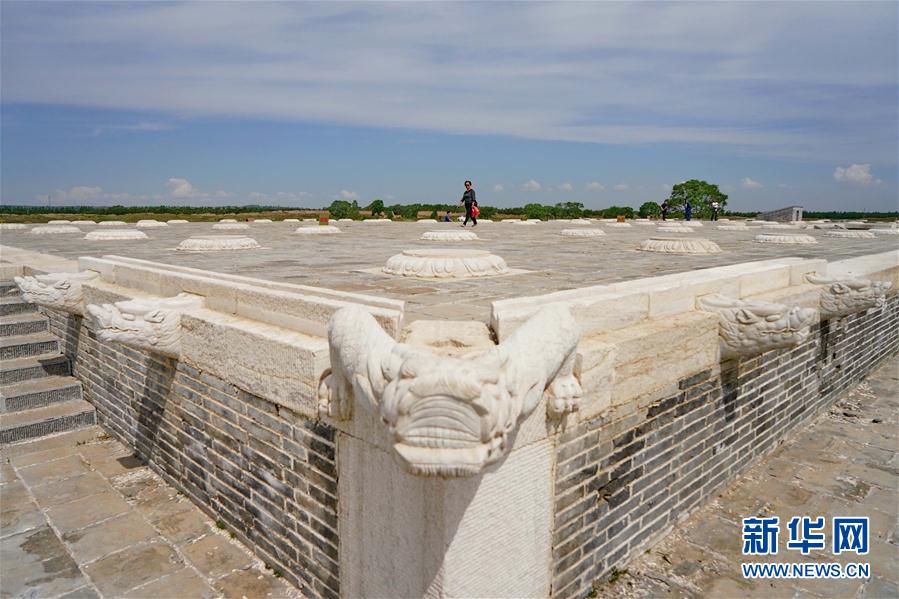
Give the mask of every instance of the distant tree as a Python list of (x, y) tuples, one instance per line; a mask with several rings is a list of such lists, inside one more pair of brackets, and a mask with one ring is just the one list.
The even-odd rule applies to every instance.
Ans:
[(438, 218), (436, 210), (432, 210), (429, 216), (429, 218), (433, 219), (437, 219)]
[(382, 200), (376, 198), (366, 209), (370, 211), (372, 215), (376, 215), (384, 212), (385, 206)]
[(611, 206), (602, 210), (601, 214), (603, 218), (616, 218), (619, 216), (625, 216), (625, 218), (634, 218), (635, 213), (632, 207), (626, 206)]
[(639, 208), (638, 213), (641, 218), (647, 218), (651, 216), (659, 216), (661, 212), (661, 208), (659, 204), (655, 202), (649, 201), (643, 203)]
[(492, 206), (479, 206), (480, 214), (478, 218), (485, 219), (489, 220), (495, 217), (497, 213), (497, 208)]
[(720, 191), (717, 185), (711, 184), (703, 180), (693, 179), (673, 186), (671, 193), (668, 199), (669, 207), (679, 209), (689, 200), (692, 206), (694, 217), (710, 217), (712, 213), (711, 203), (717, 201), (722, 209), (726, 204), (728, 196)]
[(535, 203), (524, 205), (523, 212), (527, 219), (533, 219), (548, 220), (552, 215), (552, 210), (550, 207)]
[(584, 207), (582, 203), (576, 202), (562, 202), (556, 204), (553, 211), (556, 217), (561, 218), (577, 218), (583, 215)]
[(331, 219), (349, 218), (352, 210), (352, 206), (349, 202), (342, 200), (336, 200), (327, 208)]

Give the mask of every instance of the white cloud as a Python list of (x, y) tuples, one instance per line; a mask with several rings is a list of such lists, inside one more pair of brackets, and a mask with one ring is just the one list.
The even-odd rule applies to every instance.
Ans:
[(847, 167), (836, 167), (833, 174), (834, 180), (843, 183), (847, 183), (864, 186), (878, 185), (882, 183), (882, 179), (875, 179), (870, 170), (870, 164), (853, 164)]
[(562, 182), (564, 183), (560, 184), (558, 188), (559, 190), (569, 192), (574, 190), (573, 185), (569, 182)]
[[(802, 157), (848, 151), (844, 131), (851, 126), (855, 145), (895, 160), (895, 124), (895, 95), (854, 92), (895, 88), (895, 46), (895, 7), (890, 3), (776, 3), (759, 12), (751, 3), (676, 3), (654, 12), (639, 3), (536, 3), (492, 4), (306, 3), (132, 3), (113, 11), (98, 11), (88, 3), (73, 3), (64, 11), (52, 11), (40, 2), (4, 4), (4, 102), (60, 104), (127, 110), (150, 110), (165, 115), (234, 116), (548, 139), (623, 144), (664, 143), (708, 143)], [(464, 37), (465, 53), (433, 52)], [(796, 117), (833, 126), (795, 127)], [(230, 47), (237, 59), (224, 61), (220, 47)], [(124, 126), (151, 132), (153, 121)], [(700, 18), (707, 25), (702, 36), (692, 35)], [(746, 93), (764, 80), (766, 94)], [(454, 94), (446, 93), (446, 81), (454, 81)], [(612, 49), (616, 61), (600, 60)]]
[(586, 189), (591, 191), (596, 190), (598, 191), (605, 190), (605, 186), (601, 183), (597, 181), (592, 181), (586, 185)]
[(530, 180), (524, 183), (522, 187), (525, 191), (539, 191), (542, 189), (542, 185), (534, 179), (530, 179)]
[(348, 200), (346, 201), (358, 200), (359, 196), (356, 192), (344, 189), (339, 191), (336, 195), (339, 199)]
[(500, 184), (496, 184), (495, 186), (494, 184), (493, 190), (494, 192), (499, 193), (504, 191), (504, 186)]
[(165, 123), (153, 122), (139, 122), (139, 123), (123, 125), (105, 125), (94, 129), (91, 135), (96, 137), (109, 132), (155, 132), (173, 129), (173, 126)]
[[(95, 205), (129, 203), (133, 204), (143, 202), (164, 201), (164, 196), (139, 195), (117, 192), (109, 192), (98, 186), (74, 186), (67, 190), (61, 189), (54, 189), (50, 194), (51, 203), (59, 205), (65, 204), (70, 205)], [(39, 203), (44, 203), (48, 200), (46, 195), (36, 195), (32, 198)]]
[(195, 198), (200, 196), (203, 194), (187, 180), (183, 178), (169, 178), (165, 186), (170, 190), (170, 193), (173, 198)]
[(629, 189), (629, 185), (625, 183), (619, 183), (614, 186), (614, 190), (617, 191), (625, 191)]
[(741, 186), (745, 189), (756, 189), (764, 187), (760, 182), (754, 180), (749, 177), (744, 177), (740, 182)]

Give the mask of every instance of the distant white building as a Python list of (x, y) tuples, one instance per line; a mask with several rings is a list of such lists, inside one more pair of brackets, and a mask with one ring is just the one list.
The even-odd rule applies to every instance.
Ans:
[(802, 221), (803, 217), (803, 207), (799, 206), (791, 206), (771, 211), (758, 213), (757, 218), (760, 220), (765, 220), (781, 222), (795, 222)]

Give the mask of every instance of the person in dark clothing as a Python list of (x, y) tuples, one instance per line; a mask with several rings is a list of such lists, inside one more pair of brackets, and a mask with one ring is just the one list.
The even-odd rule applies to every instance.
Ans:
[(669, 210), (669, 206), (666, 200), (661, 205), (661, 218), (664, 222), (667, 218), (667, 215)]
[(465, 181), (465, 191), (460, 201), (461, 204), (464, 204), (465, 210), (465, 218), (461, 227), (465, 227), (470, 219), (473, 223), (473, 226), (477, 226), (477, 220), (472, 213), (472, 207), (477, 205), (475, 189), (474, 191), (471, 181)]
[(691, 201), (687, 200), (684, 206), (684, 216), (686, 221), (690, 221), (692, 218), (692, 206)]
[(451, 222), (451, 216), (449, 211), (447, 211), (444, 216), (442, 220), (444, 222)]

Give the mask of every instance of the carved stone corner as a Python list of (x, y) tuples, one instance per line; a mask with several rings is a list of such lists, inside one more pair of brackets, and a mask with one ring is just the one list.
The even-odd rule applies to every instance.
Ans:
[(442, 356), (396, 341), (385, 333), (369, 313), (358, 307), (343, 308), (333, 315), (329, 327), (331, 367), (321, 376), (319, 388), (319, 414), (339, 420), (352, 418), (356, 403), (374, 412), (388, 430), (399, 458), (412, 474), (448, 478), (474, 475), (504, 456), (522, 421), (535, 410), (544, 396), (547, 400), (547, 414), (556, 418), (578, 409), (582, 391), (575, 370), (579, 330), (568, 309), (555, 306), (542, 308), (504, 342), (485, 351), (462, 357)]
[(201, 308), (204, 302), (202, 297), (185, 293), (169, 298), (127, 300), (103, 305), (89, 304), (86, 309), (97, 325), (98, 336), (103, 340), (118, 342), (128, 346), (157, 353), (174, 358), (179, 358), (181, 354), (181, 316), (184, 312)]
[(805, 342), (809, 338), (811, 325), (816, 321), (818, 314), (815, 309), (758, 301), (733, 299), (718, 295), (699, 299), (702, 311), (717, 313), (719, 317), (719, 340), (722, 358), (728, 359), (754, 356), (773, 349), (795, 347)]
[(25, 301), (49, 308), (63, 311), (73, 314), (84, 315), (84, 300), (82, 288), (82, 284), (98, 277), (98, 273), (90, 270), (76, 273), (51, 273), (42, 275), (14, 277), (14, 281), (22, 293)]
[(821, 287), (820, 306), (821, 315), (825, 318), (833, 318), (846, 316), (852, 313), (882, 308), (885, 303), (886, 294), (892, 286), (892, 282), (876, 282), (869, 279), (857, 278), (849, 278), (841, 279), (814, 274), (808, 274), (805, 279), (810, 283)]

